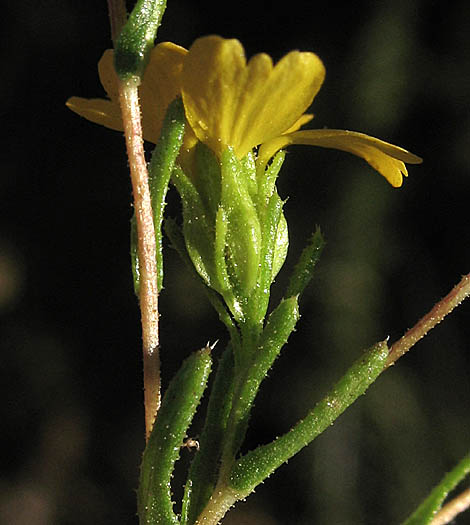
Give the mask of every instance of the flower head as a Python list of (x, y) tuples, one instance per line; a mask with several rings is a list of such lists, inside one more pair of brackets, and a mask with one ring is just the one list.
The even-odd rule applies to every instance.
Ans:
[[(177, 96), (182, 96), (188, 123), (183, 150), (187, 152), (198, 141), (205, 143), (219, 158), (226, 148), (230, 147), (238, 158), (242, 158), (259, 145), (257, 164), (264, 167), (277, 151), (291, 144), (304, 144), (344, 150), (363, 158), (395, 187), (401, 186), (403, 175), (407, 175), (405, 163), (420, 163), (421, 159), (406, 150), (362, 133), (330, 129), (298, 130), (312, 118), (306, 112), (324, 81), (325, 70), (321, 61), (314, 53), (292, 51), (274, 65), (267, 54), (257, 54), (247, 62), (242, 45), (236, 39), (226, 39), (216, 36), (208, 36), (196, 40), (188, 51), (172, 43), (160, 43), (153, 49), (140, 89), (142, 108), (144, 138), (152, 142), (157, 142), (167, 105)], [(112, 63), (112, 51), (106, 51), (99, 63), (100, 78), (110, 100), (71, 98), (66, 105), (88, 119), (114, 129), (122, 130), (117, 91), (117, 80)]]

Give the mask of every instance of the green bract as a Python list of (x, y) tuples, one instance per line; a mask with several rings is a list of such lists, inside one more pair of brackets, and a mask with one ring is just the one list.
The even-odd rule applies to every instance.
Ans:
[[(258, 322), (263, 319), (267, 308), (268, 290), (286, 258), (288, 243), (287, 223), (282, 212), (283, 203), (276, 191), (275, 182), (285, 155), (279, 154), (265, 171), (257, 171), (254, 157), (251, 153), (241, 160), (237, 159), (231, 148), (225, 149), (219, 161), (205, 145), (199, 144), (196, 148), (193, 168), (189, 177), (180, 167), (174, 171), (174, 182), (182, 198), (183, 210), (183, 230), (187, 251), (197, 271), (206, 284), (221, 294), (235, 319), (241, 321), (249, 317)], [(258, 293), (260, 301), (253, 300)], [(267, 300), (261, 299), (262, 294)]]

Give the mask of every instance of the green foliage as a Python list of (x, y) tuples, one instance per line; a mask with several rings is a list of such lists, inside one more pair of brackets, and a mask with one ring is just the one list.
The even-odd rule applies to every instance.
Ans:
[(164, 396), (160, 410), (143, 456), (138, 497), (138, 510), (141, 524), (166, 525), (180, 523), (173, 509), (170, 485), (174, 465), (178, 457), (185, 436), (204, 391), (211, 368), (212, 360), (210, 347), (206, 347), (188, 357), (171, 382)]
[[(181, 229), (173, 220), (166, 220), (165, 230), (172, 244), (195, 274), (202, 278), (209, 299), (229, 331), (230, 342), (220, 361), (210, 397), (204, 427), (199, 440), (201, 449), (196, 453), (189, 471), (182, 504), (181, 524), (192, 525), (203, 510), (217, 487), (229, 482), (234, 465), (243, 470), (236, 458), (245, 437), (252, 407), (261, 384), (299, 320), (298, 297), (310, 280), (323, 245), (321, 234), (317, 232), (302, 255), (292, 278), (288, 296), (267, 316), (271, 286), (286, 257), (288, 242), (287, 227), (283, 213), (283, 202), (278, 195), (275, 183), (285, 155), (280, 152), (264, 171), (257, 170), (255, 158), (251, 153), (239, 161), (230, 149), (224, 151), (219, 162), (205, 145), (196, 146), (193, 169), (188, 176), (179, 165), (174, 165), (177, 148), (170, 148), (171, 154), (154, 155), (156, 168), (152, 167), (152, 181), (158, 181), (157, 190), (152, 186), (153, 205), (161, 221), (169, 171), (182, 200), (183, 222)], [(158, 491), (154, 482), (147, 482), (148, 490), (146, 501), (161, 501), (159, 519), (175, 520), (167, 479), (171, 469), (167, 462), (163, 477), (160, 473)], [(294, 428), (291, 439), (297, 443), (297, 451), (305, 445), (305, 436)], [(158, 461), (157, 455), (165, 454), (160, 448), (153, 456), (153, 461)], [(158, 151), (166, 152), (168, 148), (157, 146)]]
[(185, 126), (185, 121), (184, 108), (181, 99), (178, 98), (170, 104), (167, 110), (163, 124), (160, 138), (154, 150), (149, 166), (149, 184), (152, 203), (155, 230), (157, 245), (157, 253), (158, 289), (161, 290), (163, 283), (162, 225), (166, 196), (170, 179), (174, 169), (176, 160), (182, 144)]
[(268, 202), (263, 214), (263, 219), (261, 223), (262, 229), (262, 240), (260, 258), (260, 267), (257, 288), (255, 292), (257, 296), (255, 300), (251, 302), (251, 309), (250, 316), (253, 322), (262, 322), (266, 314), (269, 301), (269, 289), (275, 277), (283, 264), (287, 254), (288, 242), (287, 227), (284, 229), (285, 220), (282, 212), (283, 204), (276, 191), (274, 192)]
[(200, 437), (200, 448), (192, 462), (185, 488), (182, 516), (182, 525), (193, 523), (209, 500), (217, 481), (220, 459), (225, 438), (233, 399), (234, 367), (233, 351), (230, 345), (223, 354), (219, 363), (207, 411), (205, 424)]
[[(182, 142), (184, 134), (185, 121), (184, 110), (181, 99), (176, 99), (168, 107), (162, 127), (160, 139), (153, 152), (149, 166), (149, 186), (153, 211), (154, 226), (156, 239), (156, 257), (158, 284), (158, 290), (162, 291), (163, 283), (162, 224), (166, 198), (169, 183)], [(139, 297), (139, 282), (140, 278), (137, 242), (137, 232), (134, 215), (131, 224), (131, 259), (135, 294)]]
[(304, 249), (295, 267), (290, 279), (286, 293), (286, 297), (290, 297), (296, 295), (300, 295), (305, 289), (308, 284), (311, 280), (317, 263), (323, 250), (325, 243), (319, 228), (315, 232)]
[[(228, 147), (218, 159), (204, 144), (198, 144), (184, 170), (177, 162), (183, 139), (185, 123), (184, 109), (180, 100), (175, 100), (168, 109), (160, 140), (153, 153), (149, 168), (149, 180), (157, 242), (158, 287), (161, 291), (163, 274), (161, 229), (168, 185), (171, 179), (181, 197), (183, 213), (181, 228), (172, 220), (166, 220), (165, 230), (172, 244), (204, 286), (207, 296), (230, 333), (230, 340), (219, 362), (210, 395), (204, 425), (199, 440), (200, 446), (190, 466), (184, 492), (180, 518), (174, 511), (170, 483), (175, 463), (187, 431), (205, 389), (212, 362), (209, 347), (195, 353), (185, 361), (167, 389), (143, 458), (138, 498), (140, 522), (147, 525), (173, 524), (192, 525), (206, 512), (218, 521), (232, 504), (248, 495), (280, 466), (324, 431), (372, 384), (385, 367), (390, 350), (385, 342), (378, 343), (357, 360), (329, 392), (306, 416), (281, 437), (240, 456), (254, 402), (261, 385), (299, 320), (298, 300), (311, 280), (325, 243), (318, 227), (309, 240), (292, 273), (284, 298), (268, 316), (270, 289), (287, 256), (288, 230), (283, 211), (283, 202), (277, 193), (276, 182), (285, 154), (280, 151), (266, 168), (258, 166), (253, 151), (239, 160)], [(457, 475), (449, 482), (449, 476), (405, 524), (425, 523), (440, 505)], [(125, 75), (140, 74), (149, 45), (148, 35), (143, 30), (140, 42), (143, 61), (132, 65), (132, 51), (121, 56), (130, 57)], [(136, 292), (139, 285), (139, 264), (134, 220), (131, 231), (131, 251)]]
[(270, 287), (286, 258), (288, 245), (288, 229), (282, 209), (283, 203), (276, 191), (275, 183), (284, 158), (284, 153), (278, 154), (266, 170), (257, 169), (254, 153), (250, 153), (240, 160), (229, 147), (222, 153), (220, 161), (204, 144), (198, 144), (195, 149), (194, 161), (187, 174), (178, 166), (173, 173), (173, 181), (182, 198), (183, 212), (183, 222), (182, 226), (187, 252), (194, 266), (206, 285), (217, 291), (222, 297), (230, 313), (237, 322), (261, 326), (268, 308)]
[(221, 164), (221, 190), (220, 207), (223, 211), (223, 222), (227, 225), (225, 239), (228, 256), (226, 260), (229, 267), (228, 273), (236, 296), (240, 299), (248, 296), (256, 284), (259, 269), (261, 236), (260, 225), (256, 209), (249, 192), (247, 183), (250, 179), (250, 175), (241, 165), (231, 149), (227, 149), (222, 153)]
[(114, 63), (116, 71), (121, 80), (126, 81), (133, 77), (142, 78), (148, 59), (148, 55), (153, 47), (156, 34), (166, 7), (166, 0), (138, 0), (123, 29), (117, 42), (114, 57)]
[(182, 198), (183, 210), (183, 232), (187, 250), (194, 266), (199, 274), (207, 285), (219, 291), (223, 290), (216, 277), (214, 269), (213, 242), (213, 234), (211, 235), (212, 228), (205, 213), (205, 208), (200, 196), (192, 181), (183, 171), (179, 166), (174, 171), (172, 179)]
[(243, 442), (247, 430), (250, 413), (256, 396), (262, 381), (266, 378), (268, 372), (292, 332), (299, 317), (297, 298), (291, 298), (281, 302), (270, 316), (265, 328), (260, 337), (258, 345), (253, 353), (248, 359), (246, 364), (243, 368), (239, 367), (239, 371), (232, 409), (230, 424), (224, 452), (225, 460), (227, 464), (231, 463)]
[(375, 380), (384, 368), (388, 354), (388, 347), (384, 341), (375, 345), (356, 361), (346, 373), (308, 415), (286, 434), (269, 444), (261, 446), (237, 460), (230, 474), (230, 487), (238, 493), (239, 499), (249, 494), (276, 469), (310, 442), (333, 423), (349, 405), (353, 403)]
[[(180, 228), (173, 219), (167, 218), (164, 224), (164, 229), (166, 234), (170, 240), (172, 246), (178, 253), (186, 265), (190, 273), (200, 282), (198, 273), (193, 265), (186, 248), (184, 237)], [(228, 329), (232, 343), (236, 342), (236, 346), (238, 346), (239, 334), (231, 317), (219, 295), (207, 286), (202, 286), (203, 290), (209, 301), (216, 311), (221, 321)]]
[(194, 179), (194, 183), (200, 196), (211, 223), (214, 223), (219, 206), (221, 193), (221, 180), (220, 165), (217, 159), (209, 148), (202, 143), (198, 143), (195, 148), (196, 150), (195, 154), (197, 167), (196, 171), (197, 175)]

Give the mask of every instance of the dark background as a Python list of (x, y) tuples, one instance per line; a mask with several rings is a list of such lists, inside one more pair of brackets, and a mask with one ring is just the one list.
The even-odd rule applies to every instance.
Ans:
[[(68, 96), (103, 96), (95, 65), (110, 42), (105, 0), (15, 1), (4, 7), (0, 36), (2, 71), (0, 121), (3, 128), (0, 188), (0, 357), (1, 431), (0, 524), (135, 524), (135, 492), (144, 440), (139, 318), (129, 270), (128, 244), (131, 195), (122, 135), (94, 125), (70, 112), (64, 105)], [(362, 161), (346, 153), (303, 147), (290, 148), (279, 184), (290, 228), (291, 252), (273, 295), (279, 298), (289, 270), (315, 224), (319, 224), (328, 242), (315, 279), (302, 301), (302, 319), (257, 399), (246, 449), (284, 432), (305, 413), (364, 348), (388, 336), (393, 343), (470, 269), (470, 234), (468, 212), (470, 189), (470, 45), (470, 3), (463, 1), (312, 2), (292, 0), (276, 7), (273, 2), (231, 2), (170, 0), (158, 40), (170, 40), (188, 47), (197, 36), (213, 33), (241, 39), (249, 56), (263, 50), (277, 59), (294, 48), (317, 52), (326, 65), (327, 78), (313, 106), (314, 126), (359, 130), (405, 147), (424, 158), (423, 166), (412, 166), (402, 189), (394, 189)], [(464, 304), (389, 371), (328, 431), (274, 475), (226, 518), (226, 524), (392, 524), (401, 522), (430, 488), (469, 450), (470, 303)], [(162, 374), (165, 386), (185, 355), (218, 338), (217, 356), (227, 335), (174, 252), (166, 250), (166, 287), (161, 297)], [(178, 214), (177, 197), (171, 194), (168, 214)], [(457, 523), (470, 523), (468, 512)], [(181, 451), (185, 462), (192, 452)]]

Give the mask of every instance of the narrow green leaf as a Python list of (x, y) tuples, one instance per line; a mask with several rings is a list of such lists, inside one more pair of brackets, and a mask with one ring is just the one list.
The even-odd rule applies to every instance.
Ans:
[(202, 202), (199, 194), (192, 181), (185, 174), (178, 165), (174, 170), (172, 179), (177, 189), (180, 194), (183, 206), (183, 230), (186, 248), (193, 264), (199, 274), (207, 285), (219, 290), (215, 277), (213, 245), (214, 241), (213, 236), (213, 229), (209, 223), (205, 208)]
[(455, 488), (470, 472), (470, 454), (468, 454), (448, 473), (444, 477), (438, 485), (433, 489), (429, 495), (419, 506), (416, 510), (402, 525), (425, 525), (431, 522), (434, 516), (440, 509), (449, 492)]
[(291, 298), (282, 301), (279, 305), (271, 314), (259, 341), (259, 346), (253, 356), (253, 360), (246, 373), (240, 380), (234, 396), (235, 401), (233, 407), (231, 417), (231, 427), (229, 432), (232, 437), (224, 453), (224, 461), (228, 462), (235, 456), (244, 439), (252, 406), (260, 385), (266, 376), (273, 363), (292, 332), (299, 317), (297, 298)]
[(166, 0), (138, 0), (123, 29), (118, 39), (114, 55), (114, 63), (116, 72), (121, 80), (126, 81), (133, 77), (142, 77), (144, 71), (148, 60), (148, 54), (153, 47), (156, 34), (166, 7)]
[(388, 355), (388, 348), (386, 342), (380, 342), (373, 347), (357, 360), (323, 400), (319, 402), (311, 412), (291, 430), (271, 443), (259, 447), (236, 460), (230, 475), (229, 487), (238, 494), (238, 499), (245, 497), (250, 493), (274, 471), (332, 424), (346, 408), (365, 392), (369, 385), (374, 382), (383, 369)]
[[(149, 186), (152, 204), (156, 244), (157, 284), (159, 292), (163, 287), (163, 264), (162, 241), (162, 228), (163, 214), (166, 202), (165, 201), (170, 178), (183, 140), (185, 120), (183, 107), (181, 99), (176, 99), (168, 107), (164, 121), (160, 138), (153, 152), (149, 168)], [(140, 278), (135, 214), (131, 221), (131, 259), (135, 294), (139, 297)]]
[(325, 244), (323, 237), (318, 226), (315, 232), (304, 249), (294, 269), (290, 279), (289, 285), (286, 292), (286, 297), (289, 297), (302, 294), (311, 279), (312, 279), (315, 267), (320, 257)]
[(275, 189), (275, 184), (285, 158), (285, 151), (279, 151), (274, 157), (268, 167), (261, 172), (258, 170), (257, 176), (259, 188), (258, 191), (258, 200), (257, 205), (259, 210), (262, 210), (267, 204)]
[(256, 174), (256, 166), (255, 157), (253, 152), (249, 152), (246, 156), (239, 160), (242, 168), (243, 180), (243, 185), (247, 188), (248, 192), (254, 203), (256, 203), (256, 200), (258, 192), (258, 182)]
[(275, 191), (268, 203), (261, 226), (262, 238), (260, 260), (260, 267), (256, 297), (248, 303), (255, 312), (250, 312), (251, 321), (255, 323), (260, 322), (264, 319), (268, 307), (270, 295), (270, 289), (273, 279), (276, 245), (278, 238), (278, 229), (282, 214), (283, 202)]
[(179, 97), (169, 105), (163, 124), (160, 138), (153, 152), (149, 167), (149, 184), (152, 203), (157, 252), (156, 257), (157, 261), (158, 283), (158, 290), (161, 290), (163, 283), (162, 231), (162, 222), (166, 196), (171, 175), (183, 140), (185, 124), (185, 116), (182, 101)]
[(234, 363), (232, 349), (230, 345), (223, 354), (220, 360), (209, 400), (205, 425), (199, 440), (200, 447), (191, 465), (184, 495), (181, 525), (192, 524), (209, 500), (217, 480), (221, 453), (232, 402)]
[(174, 512), (171, 497), (170, 482), (175, 463), (178, 458), (185, 435), (205, 389), (211, 366), (211, 350), (209, 346), (187, 357), (171, 382), (164, 396), (160, 410), (143, 456), (138, 494), (138, 508), (141, 525), (169, 525), (178, 524), (179, 520)]
[(283, 213), (281, 214), (275, 235), (275, 246), (273, 254), (273, 260), (271, 282), (274, 282), (275, 278), (282, 267), (286, 259), (289, 245), (289, 238), (288, 227), (287, 222)]

